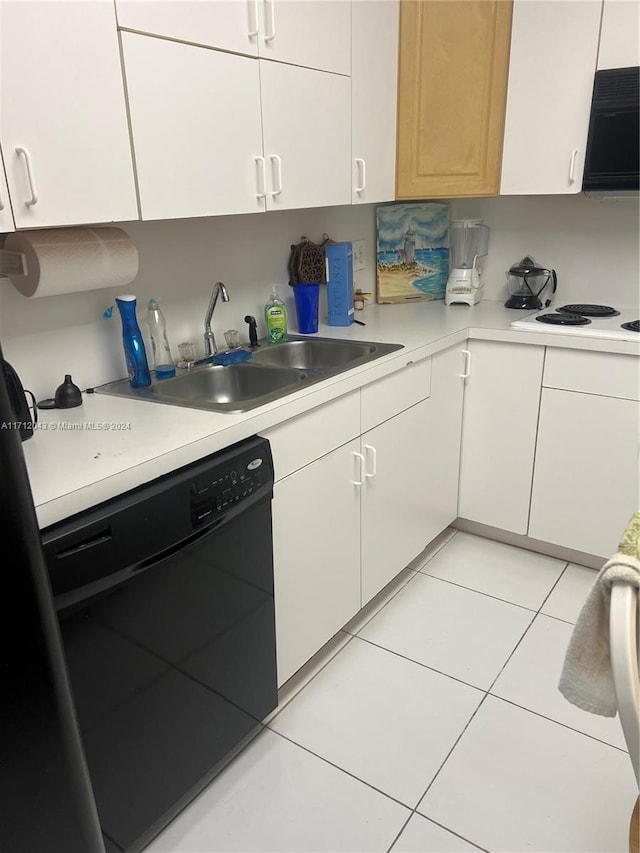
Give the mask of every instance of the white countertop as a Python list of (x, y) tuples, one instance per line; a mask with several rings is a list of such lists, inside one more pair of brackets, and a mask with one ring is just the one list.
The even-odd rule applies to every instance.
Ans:
[(371, 305), (357, 315), (367, 326), (330, 327), (320, 323), (318, 336), (403, 344), (405, 348), (244, 414), (222, 414), (99, 394), (83, 394), (83, 405), (74, 409), (39, 411), (39, 423), (33, 437), (22, 444), (40, 528), (47, 526), (270, 427), (403, 367), (408, 361), (427, 356), (470, 338), (639, 355), (640, 344), (584, 337), (512, 330), (509, 323), (532, 312), (506, 310), (501, 302), (484, 301), (475, 306), (455, 305), (447, 308), (442, 301), (406, 305)]

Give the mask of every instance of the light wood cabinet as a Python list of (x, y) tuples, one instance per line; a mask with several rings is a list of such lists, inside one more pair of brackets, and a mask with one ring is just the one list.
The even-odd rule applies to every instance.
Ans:
[(504, 124), (512, 3), (508, 0), (460, 0), (456, 2), (431, 2), (427, 0), (400, 0), (400, 27), (396, 198), (403, 199), (498, 195)]
[(352, 204), (390, 201), (395, 198), (395, 189), (398, 43), (399, 0), (356, 0), (352, 5), (351, 131), (352, 135)]
[(601, 14), (602, 0), (514, 0), (506, 118), (500, 194), (573, 194), (581, 192)]
[(640, 5), (632, 0), (604, 0), (598, 54), (597, 70), (601, 70), (636, 66), (640, 65)]
[(4, 160), (16, 227), (31, 228), (138, 219), (138, 212), (123, 83), (113, 2), (103, 0), (61, 3), (4, 0), (0, 4), (0, 52), (2, 59), (0, 122)]
[(489, 341), (469, 341), (470, 373), (465, 383), (458, 515), (462, 518), (523, 535), (527, 533), (536, 441), (536, 434), (545, 347)]

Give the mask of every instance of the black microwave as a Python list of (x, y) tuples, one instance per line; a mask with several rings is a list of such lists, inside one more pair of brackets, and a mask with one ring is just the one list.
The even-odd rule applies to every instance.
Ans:
[(616, 68), (596, 72), (594, 86), (585, 160), (582, 190), (587, 193), (608, 194), (638, 194), (640, 187), (640, 150), (639, 127), (640, 92), (638, 67)]

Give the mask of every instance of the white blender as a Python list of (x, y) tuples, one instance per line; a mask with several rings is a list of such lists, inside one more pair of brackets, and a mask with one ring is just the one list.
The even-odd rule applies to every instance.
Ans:
[(483, 284), (480, 277), (479, 258), (486, 256), (488, 251), (489, 228), (477, 219), (451, 220), (450, 237), (450, 268), (445, 295), (445, 305), (460, 303), (472, 306), (482, 299)]

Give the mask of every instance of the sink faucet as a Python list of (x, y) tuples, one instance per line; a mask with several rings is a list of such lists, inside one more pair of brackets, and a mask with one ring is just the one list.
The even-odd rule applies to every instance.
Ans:
[(211, 322), (213, 313), (220, 295), (223, 302), (229, 302), (230, 298), (227, 290), (225, 286), (222, 282), (215, 282), (206, 313), (204, 326), (205, 330), (204, 335), (205, 357), (213, 355), (217, 353), (217, 348), (214, 335), (211, 329)]

